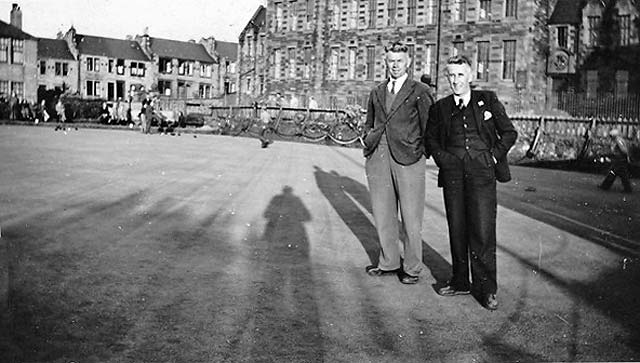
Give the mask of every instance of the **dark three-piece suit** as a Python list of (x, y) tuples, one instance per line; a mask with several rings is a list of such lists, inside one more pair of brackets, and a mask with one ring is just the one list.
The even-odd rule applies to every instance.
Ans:
[(505, 182), (511, 179), (507, 158), (507, 153), (516, 140), (518, 134), (494, 92), (472, 90), (470, 100), (466, 106), (455, 104), (453, 95), (441, 99), (431, 107), (426, 135), (427, 147), (439, 168), (438, 186), (443, 188), (443, 192), (451, 246), (453, 275), (450, 284), (455, 290), (465, 291), (470, 289), (469, 270), (470, 266), (474, 292), (485, 294), (495, 294), (497, 289), (496, 274), (496, 181)]

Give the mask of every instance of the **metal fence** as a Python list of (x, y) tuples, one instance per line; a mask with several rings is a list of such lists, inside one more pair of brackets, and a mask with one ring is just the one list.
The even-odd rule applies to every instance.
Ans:
[(610, 93), (593, 95), (593, 96), (583, 93), (561, 92), (553, 95), (550, 104), (552, 108), (566, 112), (575, 117), (621, 118), (640, 118), (640, 94), (615, 95)]

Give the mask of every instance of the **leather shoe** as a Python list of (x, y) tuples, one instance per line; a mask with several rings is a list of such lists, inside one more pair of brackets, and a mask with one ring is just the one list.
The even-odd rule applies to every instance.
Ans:
[(400, 282), (404, 284), (416, 284), (419, 280), (419, 276), (415, 276), (404, 273), (402, 273), (400, 277)]
[(383, 270), (376, 266), (370, 266), (366, 268), (366, 270), (367, 274), (371, 276), (381, 276), (393, 274), (397, 273), (397, 270)]
[(444, 296), (449, 296), (466, 295), (470, 294), (470, 290), (468, 289), (457, 289), (453, 286), (451, 285), (447, 285), (440, 288), (436, 291), (439, 295)]
[(496, 294), (486, 294), (484, 297), (483, 304), (486, 309), (491, 310), (496, 310), (498, 307), (498, 303), (497, 299)]

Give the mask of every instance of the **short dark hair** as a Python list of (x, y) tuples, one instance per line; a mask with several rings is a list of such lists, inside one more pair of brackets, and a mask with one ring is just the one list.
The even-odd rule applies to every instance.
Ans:
[(386, 46), (385, 47), (385, 52), (393, 52), (397, 53), (398, 52), (405, 53), (409, 54), (409, 49), (407, 45), (400, 41), (396, 41)]
[(430, 85), (432, 84), (432, 80), (431, 76), (427, 74), (423, 74), (420, 79), (421, 82), (425, 84)]
[(471, 62), (467, 56), (459, 54), (451, 57), (448, 59), (447, 64), (459, 64), (457, 65), (465, 64), (471, 67)]

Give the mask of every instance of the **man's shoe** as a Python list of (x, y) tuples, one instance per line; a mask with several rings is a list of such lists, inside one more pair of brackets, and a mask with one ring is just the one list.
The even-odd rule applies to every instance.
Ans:
[(397, 270), (383, 270), (376, 266), (368, 266), (366, 269), (367, 274), (371, 276), (380, 276), (389, 275), (397, 273)]
[(497, 299), (496, 294), (486, 294), (484, 297), (483, 304), (486, 309), (491, 310), (497, 310), (498, 306), (498, 302)]
[(466, 289), (458, 289), (451, 285), (447, 285), (437, 289), (437, 293), (442, 296), (449, 296), (466, 295), (470, 294), (470, 290), (468, 288)]
[(404, 284), (414, 284), (418, 283), (419, 279), (419, 276), (415, 276), (404, 273), (403, 272), (400, 278), (400, 282)]

